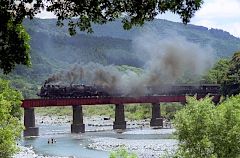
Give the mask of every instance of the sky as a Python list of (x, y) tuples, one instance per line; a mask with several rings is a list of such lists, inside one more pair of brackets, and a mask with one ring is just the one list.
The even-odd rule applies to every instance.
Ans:
[[(240, 37), (240, 0), (204, 0), (204, 4), (202, 5), (201, 9), (196, 12), (195, 15), (191, 20), (190, 24), (191, 24), (208, 27), (209, 28), (215, 28), (224, 30), (237, 37)], [(160, 18), (172, 21), (179, 22), (181, 21), (178, 15), (170, 14), (172, 13), (168, 13), (163, 15), (159, 15), (158, 18)]]
[[(194, 17), (191, 20), (190, 24), (191, 24), (208, 27), (209, 28), (214, 28), (221, 29), (228, 32), (233, 35), (240, 38), (240, 0), (204, 0), (204, 4), (202, 5), (201, 9), (196, 12)], [(171, 21), (177, 22), (181, 22), (181, 21), (178, 15), (175, 15), (171, 13), (167, 13), (162, 15), (158, 15), (157, 18), (164, 19)], [(53, 18), (53, 14), (46, 12), (39, 14), (38, 17), (43, 18)]]

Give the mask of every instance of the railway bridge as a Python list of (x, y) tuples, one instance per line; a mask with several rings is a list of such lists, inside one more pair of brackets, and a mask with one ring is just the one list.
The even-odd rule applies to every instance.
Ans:
[[(163, 120), (161, 116), (161, 110), (160, 103), (179, 102), (183, 104), (186, 103), (186, 95), (161, 95), (159, 96), (153, 96), (131, 97), (103, 97), (81, 98), (66, 98), (32, 99), (27, 99), (23, 100), (22, 104), (22, 108), (24, 108), (24, 124), (25, 128), (24, 132), (24, 136), (39, 136), (39, 128), (35, 126), (35, 117), (34, 108), (38, 107), (59, 106), (72, 106), (73, 112), (73, 120), (71, 126), (71, 133), (81, 133), (85, 132), (85, 125), (83, 121), (83, 117), (82, 106), (85, 105), (94, 105), (115, 104), (115, 120), (113, 124), (113, 129), (126, 129), (126, 124), (124, 112), (124, 104), (141, 103), (151, 103), (152, 107), (152, 117), (150, 123), (151, 128), (156, 126), (161, 127), (163, 126)], [(209, 95), (212, 96), (215, 103), (219, 102), (220, 98), (220, 94)], [(204, 98), (207, 94), (203, 95), (196, 95), (197, 99)]]

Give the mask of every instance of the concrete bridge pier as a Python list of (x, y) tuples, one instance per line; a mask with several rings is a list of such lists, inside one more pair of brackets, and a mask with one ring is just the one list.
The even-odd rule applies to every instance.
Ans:
[(122, 104), (116, 104), (115, 107), (115, 120), (113, 124), (113, 129), (124, 129), (122, 130), (126, 129), (126, 124), (124, 110), (124, 105)]
[(80, 105), (76, 105), (78, 106), (72, 106), (73, 110), (73, 123), (71, 125), (71, 133), (84, 133), (85, 131), (85, 124), (83, 124), (83, 117), (82, 106)]
[(24, 108), (24, 123), (25, 129), (23, 135), (26, 136), (39, 136), (39, 128), (37, 127), (35, 127), (35, 117), (34, 108)]
[(152, 103), (152, 118), (150, 122), (150, 126), (153, 127), (163, 127), (163, 118), (161, 116), (161, 112), (160, 103)]

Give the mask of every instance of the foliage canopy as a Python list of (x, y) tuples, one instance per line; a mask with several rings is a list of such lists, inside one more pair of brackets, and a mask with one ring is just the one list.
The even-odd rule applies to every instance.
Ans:
[(223, 58), (221, 59), (214, 64), (213, 68), (209, 70), (205, 76), (203, 78), (209, 83), (222, 84), (229, 68), (230, 66), (230, 60), (225, 58)]
[(240, 52), (238, 51), (239, 52), (235, 52), (231, 59), (225, 58), (221, 59), (215, 63), (215, 64), (212, 69), (211, 68), (205, 76), (202, 77), (209, 83), (212, 83), (221, 84), (223, 96), (229, 96), (236, 95), (240, 93)]
[[(28, 44), (30, 38), (29, 36), (23, 27), (21, 23), (15, 23), (12, 18), (6, 19), (1, 17), (1, 15), (0, 16), (0, 68), (4, 70), (3, 71), (5, 74), (10, 72), (16, 65), (17, 64), (30, 65), (30, 55), (29, 53), (30, 49), (29, 42)], [(1, 10), (0, 13), (1, 14)]]
[(68, 20), (69, 33), (72, 35), (76, 34), (76, 29), (77, 27), (82, 31), (92, 32), (92, 23), (102, 24), (118, 19), (122, 19), (123, 26), (125, 29), (129, 29), (134, 25), (143, 25), (145, 21), (153, 20), (156, 15), (164, 13), (168, 11), (179, 14), (183, 22), (187, 23), (194, 14), (196, 10), (200, 8), (203, 1), (201, 0), (188, 1), (184, 0), (167, 0), (169, 1), (155, 0), (142, 1), (136, 0), (86, 0), (84, 1), (74, 0), (12, 0), (0, 0), (0, 67), (5, 73), (9, 73), (14, 68), (16, 64), (30, 65), (29, 48), (28, 42), (29, 38), (22, 26), (22, 22), (25, 17), (34, 18), (34, 16), (44, 10), (54, 13), (58, 20), (57, 25), (62, 26), (64, 20)]
[(175, 116), (176, 118), (174, 122), (176, 128), (179, 141), (179, 148), (176, 157), (192, 158), (194, 157), (217, 158), (238, 158), (240, 155), (240, 132), (239, 134), (240, 126), (240, 96), (236, 96), (228, 99), (221, 103), (220, 105), (216, 106), (211, 102), (211, 98), (206, 98), (199, 101), (193, 98), (189, 98), (187, 106), (183, 109), (178, 112)]
[(240, 50), (239, 52), (235, 52), (230, 62), (230, 66), (226, 75), (227, 78), (225, 79), (229, 80), (226, 82), (239, 83), (240, 83)]
[(225, 76), (225, 77), (222, 84), (224, 94), (229, 96), (234, 95), (236, 95), (240, 93), (240, 50), (239, 52), (235, 52), (230, 62), (230, 64)]
[(0, 79), (0, 157), (9, 158), (17, 151), (16, 142), (15, 143), (16, 140), (20, 135), (22, 131), (23, 127), (20, 120), (22, 115), (22, 112), (20, 108), (21, 100), (22, 98), (21, 93), (17, 92), (19, 91), (14, 90), (9, 87), (9, 83), (7, 81)]

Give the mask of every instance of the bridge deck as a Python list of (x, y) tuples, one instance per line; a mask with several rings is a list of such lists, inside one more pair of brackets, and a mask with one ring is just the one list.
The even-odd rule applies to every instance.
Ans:
[[(180, 96), (152, 96), (132, 97), (115, 97), (95, 98), (66, 98), (46, 99), (27, 99), (23, 100), (22, 105), (23, 108), (37, 107), (56, 106), (61, 106), (88, 105), (92, 105), (111, 104), (122, 104), (141, 103), (151, 103), (170, 102), (176, 102), (185, 103), (186, 101), (186, 97), (187, 96), (184, 95)], [(218, 102), (220, 98), (220, 95), (213, 95), (213, 100), (214, 102)], [(198, 94), (197, 99), (202, 98), (205, 96), (199, 96)]]

